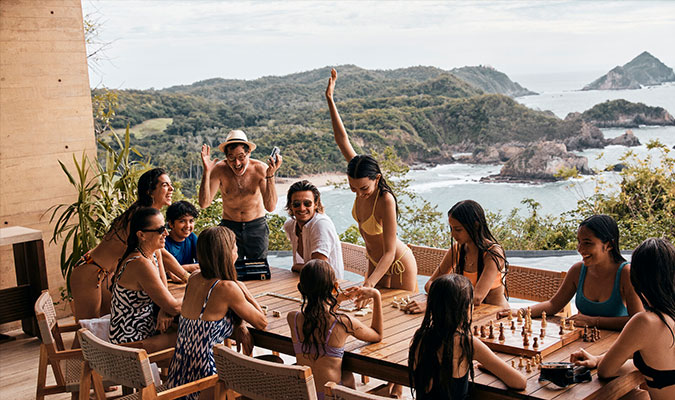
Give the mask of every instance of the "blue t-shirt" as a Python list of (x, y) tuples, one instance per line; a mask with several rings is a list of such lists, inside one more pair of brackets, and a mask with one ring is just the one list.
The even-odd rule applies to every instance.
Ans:
[(197, 236), (192, 232), (186, 239), (181, 242), (177, 242), (168, 235), (165, 239), (165, 249), (174, 256), (181, 265), (197, 263), (196, 247), (197, 241)]

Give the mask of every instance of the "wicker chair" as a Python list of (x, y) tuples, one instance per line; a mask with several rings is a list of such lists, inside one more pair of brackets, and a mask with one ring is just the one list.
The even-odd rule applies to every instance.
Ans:
[[(53, 301), (48, 291), (44, 290), (35, 303), (34, 309), (38, 324), (41, 341), (39, 359), (36, 399), (44, 399), (44, 396), (58, 393), (71, 392), (73, 398), (76, 398), (80, 387), (80, 381), (82, 358), (81, 349), (65, 350), (61, 333), (74, 331), (80, 328), (78, 324), (59, 326), (57, 321)], [(46, 378), (48, 365), (52, 365), (52, 369), (57, 385), (46, 386)]]
[(229, 396), (233, 391), (254, 400), (317, 400), (317, 395), (311, 368), (306, 366), (286, 365), (261, 360), (238, 353), (231, 349), (222, 345), (215, 345), (214, 354), (218, 375), (218, 382), (216, 388), (216, 398), (225, 399), (225, 392)]
[[(506, 283), (509, 297), (534, 301), (546, 301), (553, 297), (564, 280), (567, 273), (563, 271), (555, 271), (512, 265), (509, 265), (506, 277)], [(571, 316), (571, 305), (568, 303), (558, 315), (566, 317)]]
[(360, 391), (353, 389), (337, 384), (333, 382), (327, 382), (324, 387), (325, 396), (325, 400), (383, 400), (388, 398)]
[(150, 363), (156, 361), (171, 358), (173, 354), (173, 348), (168, 350), (148, 355), (144, 349), (140, 349), (112, 344), (101, 340), (85, 328), (78, 330), (78, 337), (81, 343), (83, 356), (85, 361), (82, 373), (82, 379), (80, 387), (80, 399), (85, 400), (89, 399), (90, 386), (93, 381), (96, 398), (100, 400), (105, 399), (102, 377), (123, 386), (136, 389), (136, 393), (121, 398), (123, 399), (174, 399), (215, 386), (217, 379), (216, 374), (190, 383), (167, 389), (164, 385), (157, 387), (154, 381)]
[(344, 269), (362, 276), (366, 276), (368, 269), (368, 262), (366, 250), (364, 246), (343, 242), (341, 242), (341, 248), (343, 257)]
[(439, 265), (449, 250), (409, 244), (407, 245), (412, 251), (417, 263), (418, 275), (431, 276)]

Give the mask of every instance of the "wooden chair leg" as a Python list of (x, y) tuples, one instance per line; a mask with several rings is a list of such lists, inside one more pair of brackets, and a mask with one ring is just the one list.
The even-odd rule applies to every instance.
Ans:
[(88, 362), (84, 362), (80, 378), (80, 382), (79, 399), (82, 400), (89, 400), (89, 396), (91, 388), (91, 384), (92, 370)]
[(39, 361), (38, 370), (38, 375), (36, 391), (36, 400), (43, 400), (45, 395), (46, 374), (47, 370), (48, 362), (48, 356), (47, 351), (45, 345), (41, 344), (40, 347)]

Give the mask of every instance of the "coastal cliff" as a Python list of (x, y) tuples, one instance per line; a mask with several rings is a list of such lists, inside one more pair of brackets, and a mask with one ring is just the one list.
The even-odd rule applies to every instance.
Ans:
[(599, 127), (617, 127), (634, 128), (640, 125), (656, 125), (660, 126), (675, 125), (675, 118), (662, 107), (654, 107), (648, 106), (642, 103), (634, 103), (621, 99), (608, 101), (596, 105), (590, 109), (583, 112), (579, 117), (585, 121)]
[(665, 65), (657, 58), (645, 51), (623, 66), (617, 66), (601, 77), (586, 86), (581, 90), (609, 90), (632, 89), (638, 89), (644, 86), (658, 85), (667, 82), (671, 82), (675, 81), (675, 74), (672, 68)]

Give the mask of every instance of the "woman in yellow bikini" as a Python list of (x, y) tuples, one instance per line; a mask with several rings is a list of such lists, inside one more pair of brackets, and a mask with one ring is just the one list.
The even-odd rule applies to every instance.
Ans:
[[(166, 205), (170, 205), (174, 189), (166, 172), (159, 167), (146, 172), (138, 180), (138, 198), (129, 208), (112, 222), (110, 230), (104, 235), (99, 244), (84, 255), (73, 268), (67, 277), (73, 298), (73, 310), (76, 320), (94, 318), (110, 313), (110, 305), (111, 293), (109, 288), (110, 280), (121, 257), (125, 251), (129, 224), (135, 211), (141, 207), (151, 207), (159, 209)], [(165, 278), (163, 258), (158, 255), (158, 260), (162, 274)], [(171, 272), (183, 277), (178, 270), (171, 268)]]
[(351, 214), (358, 224), (360, 232), (365, 242), (369, 263), (369, 267), (363, 286), (371, 287), (400, 288), (412, 291), (417, 291), (417, 267), (415, 259), (407, 246), (396, 237), (398, 209), (396, 198), (383, 176), (376, 160), (369, 155), (357, 155), (350, 142), (334, 101), (333, 95), (338, 73), (333, 68), (326, 92), (326, 97), (330, 113), (335, 140), (342, 154), (348, 162), (347, 174), (350, 188), (356, 195)]
[[(504, 280), (507, 270), (507, 263), (504, 251), (488, 228), (484, 212), (480, 204), (472, 200), (465, 200), (457, 203), (448, 211), (448, 218), (453, 242), (450, 249), (425, 286), (427, 293), (432, 282), (440, 276), (453, 272), (467, 277), (474, 287), (474, 305), (485, 303), (501, 306), (505, 308), (509, 307), (505, 294)], [(407, 311), (414, 313), (426, 311), (426, 302), (414, 301), (407, 305)]]

